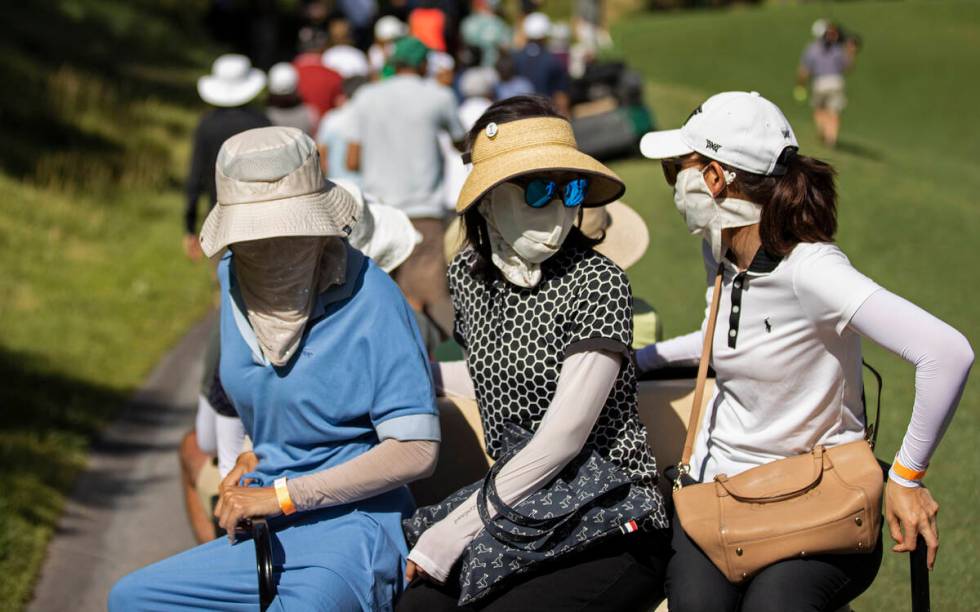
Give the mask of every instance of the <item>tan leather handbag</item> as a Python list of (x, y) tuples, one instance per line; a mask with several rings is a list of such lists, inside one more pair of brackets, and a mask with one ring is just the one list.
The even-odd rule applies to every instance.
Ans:
[(684, 530), (731, 582), (740, 583), (771, 564), (784, 559), (831, 553), (867, 553), (875, 548), (880, 531), (883, 478), (882, 471), (873, 453), (873, 428), (868, 427), (868, 439), (828, 448), (818, 446), (810, 452), (752, 468), (733, 477), (720, 474), (710, 482), (689, 485), (689, 463), (700, 419), (703, 396), (720, 296), (722, 274), (719, 266), (704, 342), (686, 440), (673, 491), (675, 510)]

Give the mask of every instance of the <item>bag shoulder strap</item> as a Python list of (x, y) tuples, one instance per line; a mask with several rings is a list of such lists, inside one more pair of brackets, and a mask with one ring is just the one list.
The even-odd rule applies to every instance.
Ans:
[(723, 265), (719, 264), (715, 280), (711, 305), (710, 305), (697, 377), (692, 407), (687, 429), (687, 434), (679, 466), (681, 473), (687, 473), (697, 433), (698, 425), (701, 421), (701, 414), (703, 402), (704, 390), (706, 383), (712, 347), (713, 337), (715, 329), (722, 287), (723, 271)]

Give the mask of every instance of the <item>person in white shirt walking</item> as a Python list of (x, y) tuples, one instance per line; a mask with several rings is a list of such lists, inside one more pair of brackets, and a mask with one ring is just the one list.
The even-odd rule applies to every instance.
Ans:
[[(716, 373), (716, 390), (704, 412), (690, 468), (696, 480), (709, 481), (721, 473), (732, 477), (751, 468), (810, 451), (817, 445), (830, 447), (863, 439), (867, 422), (862, 397), (861, 338), (867, 338), (916, 365), (916, 395), (910, 424), (885, 486), (885, 516), (898, 553), (914, 550), (919, 533), (928, 545), (928, 566), (933, 567), (938, 547), (937, 504), (921, 480), (959, 401), (974, 355), (965, 336), (927, 312), (883, 288), (856, 270), (833, 240), (837, 228), (835, 170), (824, 162), (799, 154), (795, 133), (780, 109), (757, 93), (727, 92), (713, 96), (695, 110), (681, 129), (646, 134), (640, 146), (645, 157), (662, 160), (665, 177), (675, 191), (674, 199), (691, 232), (703, 238), (702, 253), (709, 280), (708, 302), (714, 290), (711, 282), (720, 261), (723, 273), (718, 326), (712, 344), (711, 363)], [(674, 520), (673, 556), (666, 579), (671, 612), (724, 610), (835, 610), (861, 594), (873, 581), (881, 561), (881, 544), (869, 554), (813, 556), (776, 562), (740, 586), (730, 583)], [(649, 346), (636, 355), (642, 371), (700, 359), (704, 325), (701, 330)]]
[(443, 154), (439, 145), (439, 133), (446, 131), (459, 148), (466, 134), (459, 121), (455, 97), (450, 89), (422, 76), (426, 74), (428, 49), (417, 38), (406, 36), (397, 41), (391, 60), (396, 72), (393, 76), (361, 88), (351, 101), (352, 127), (347, 158), (348, 170), (361, 172), (363, 189), (407, 214), (424, 240), (399, 270), (396, 279), (414, 309), (424, 311), (441, 327), (446, 336), (451, 330), (452, 312), (446, 282), (446, 265), (443, 257), (444, 209), (442, 202)]

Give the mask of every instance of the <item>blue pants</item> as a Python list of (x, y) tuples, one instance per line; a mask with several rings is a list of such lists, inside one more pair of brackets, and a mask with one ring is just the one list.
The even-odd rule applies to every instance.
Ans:
[[(389, 610), (402, 589), (406, 547), (400, 532), (401, 512), (367, 512), (346, 507), (342, 509), (328, 509), (270, 520), (278, 595), (269, 610), (335, 611), (360, 610)], [(232, 545), (223, 538), (199, 546), (141, 569), (121, 579), (110, 592), (108, 605), (110, 612), (201, 610), (238, 610), (254, 612), (259, 602), (254, 543), (248, 539)]]

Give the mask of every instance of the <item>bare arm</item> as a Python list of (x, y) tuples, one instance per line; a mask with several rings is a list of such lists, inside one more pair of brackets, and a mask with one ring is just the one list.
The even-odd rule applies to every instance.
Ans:
[(361, 146), (359, 142), (353, 142), (353, 141), (348, 144), (347, 151), (346, 165), (348, 170), (355, 172), (359, 171), (360, 169)]

